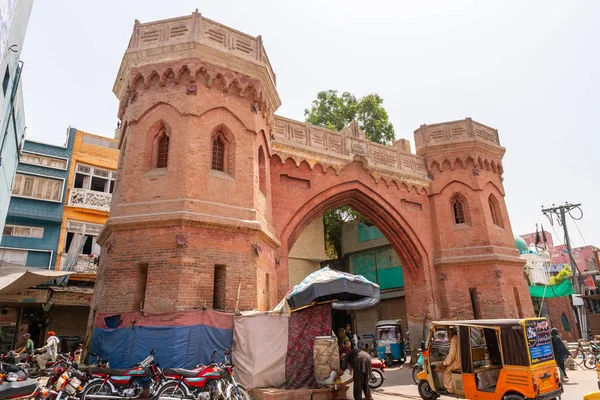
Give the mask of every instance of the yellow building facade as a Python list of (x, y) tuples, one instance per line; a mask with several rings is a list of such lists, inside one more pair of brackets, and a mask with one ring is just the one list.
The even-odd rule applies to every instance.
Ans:
[(95, 241), (108, 218), (116, 176), (116, 171), (119, 157), (118, 140), (91, 134), (77, 130), (73, 150), (68, 177), (67, 190), (59, 240), (56, 265), (56, 270), (65, 269), (75, 271), (69, 280), (90, 281), (95, 281), (98, 257), (101, 250)]

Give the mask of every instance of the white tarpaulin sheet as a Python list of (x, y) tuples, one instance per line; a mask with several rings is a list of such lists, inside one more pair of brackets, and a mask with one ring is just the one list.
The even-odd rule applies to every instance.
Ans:
[(0, 293), (9, 293), (30, 288), (34, 286), (42, 284), (55, 279), (70, 275), (74, 272), (62, 271), (58, 271), (39, 268), (27, 267), (12, 264), (3, 262), (0, 262)]
[(288, 341), (288, 334), (289, 314), (280, 312), (262, 313), (256, 312), (254, 313), (246, 313), (234, 317), (232, 355), (238, 380), (247, 390), (264, 387), (282, 387), (285, 383), (285, 370)]

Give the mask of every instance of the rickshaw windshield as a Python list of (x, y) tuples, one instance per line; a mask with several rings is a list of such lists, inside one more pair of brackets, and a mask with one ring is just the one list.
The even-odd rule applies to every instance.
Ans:
[(378, 340), (395, 340), (400, 339), (400, 336), (398, 327), (389, 327), (383, 326), (385, 327), (378, 327), (377, 336), (378, 334)]

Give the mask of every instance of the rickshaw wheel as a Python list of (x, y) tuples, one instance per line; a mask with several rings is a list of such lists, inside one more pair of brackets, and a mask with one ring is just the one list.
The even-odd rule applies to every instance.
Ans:
[(418, 386), (418, 392), (422, 399), (425, 400), (436, 400), (439, 396), (437, 393), (432, 390), (427, 380), (420, 380)]
[(392, 357), (391, 355), (387, 355), (385, 359), (385, 363), (387, 368), (391, 367), (393, 362)]
[(518, 394), (509, 394), (504, 397), (504, 400), (524, 400), (524, 397)]

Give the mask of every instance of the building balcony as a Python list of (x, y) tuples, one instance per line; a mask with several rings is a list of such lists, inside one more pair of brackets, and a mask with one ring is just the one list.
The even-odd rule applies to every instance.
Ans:
[[(76, 263), (71, 270), (77, 274), (92, 275), (96, 275), (98, 268), (98, 266), (95, 262), (97, 256), (91, 255), (82, 254), (78, 256)], [(66, 267), (66, 262), (67, 258), (66, 253), (61, 259), (61, 265), (60, 269), (65, 271)]]
[(86, 208), (95, 210), (109, 212), (111, 206), (112, 194), (108, 193), (78, 188), (71, 188), (69, 193), (68, 204), (70, 206)]

